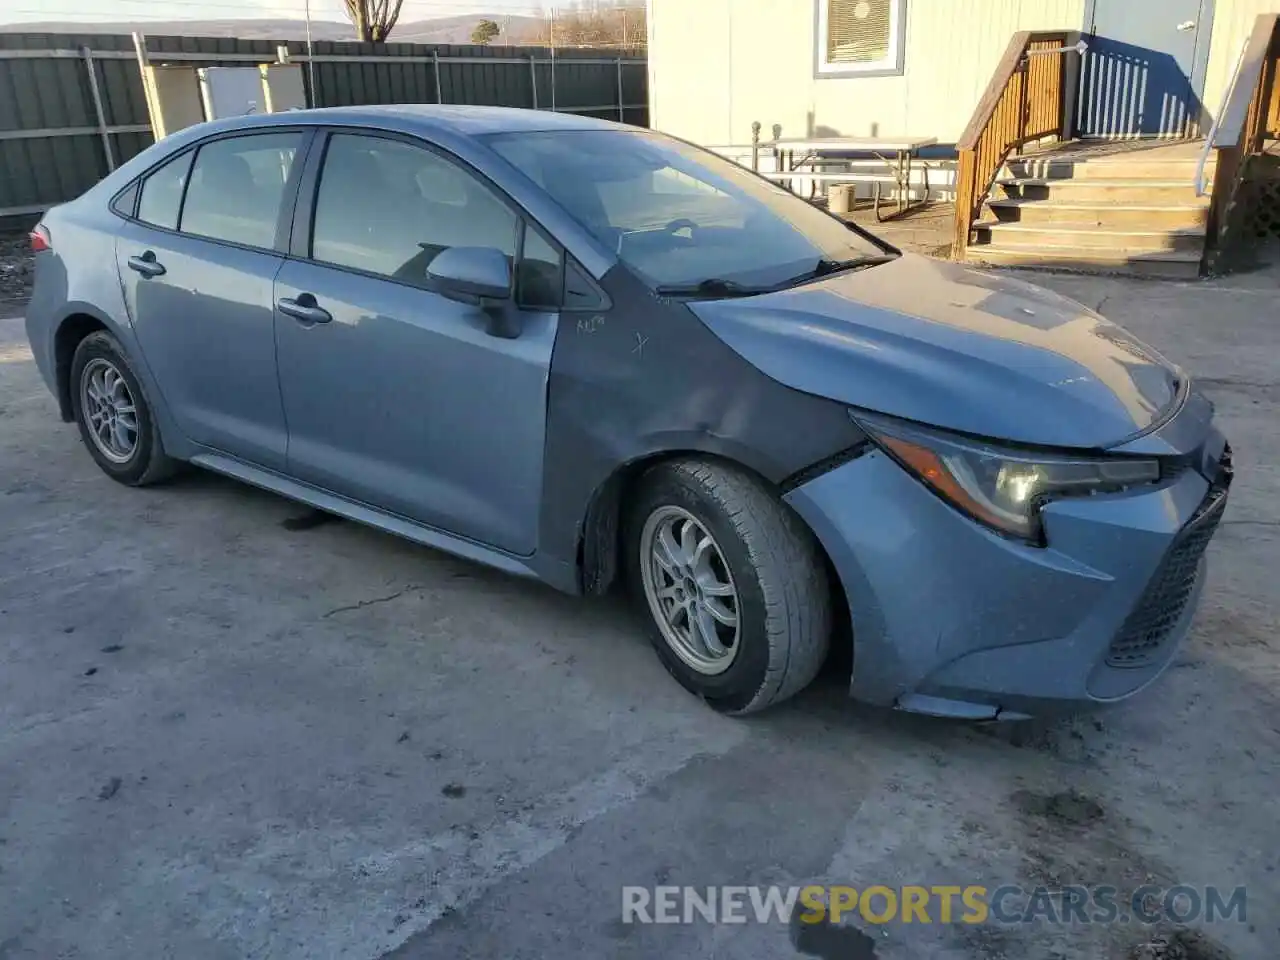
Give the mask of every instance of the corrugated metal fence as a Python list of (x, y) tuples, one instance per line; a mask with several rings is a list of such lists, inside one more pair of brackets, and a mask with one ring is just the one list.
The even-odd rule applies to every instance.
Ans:
[[(647, 60), (598, 50), (556, 50), (554, 64), (547, 48), (317, 42), (313, 45), (315, 90), (312, 94), (305, 43), (226, 38), (146, 37), (145, 48), (151, 63), (183, 63), (205, 66), (274, 62), (284, 46), (292, 62), (302, 63), (310, 103), (316, 106), (419, 102), (500, 105), (572, 112), (647, 126)], [(128, 35), (0, 34), (0, 225), (14, 217), (29, 217), (80, 194), (109, 171), (153, 143), (135, 40)]]

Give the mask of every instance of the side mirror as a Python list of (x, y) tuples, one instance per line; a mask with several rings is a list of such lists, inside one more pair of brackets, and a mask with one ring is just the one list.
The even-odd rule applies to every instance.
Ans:
[(487, 314), (489, 321), (487, 333), (506, 339), (516, 339), (520, 332), (519, 315), (512, 298), (512, 269), (508, 257), (498, 249), (485, 247), (453, 247), (443, 251), (432, 260), (427, 270), (431, 289), (449, 299), (478, 306)]
[(431, 261), (427, 272), (434, 290), (442, 295), (461, 302), (474, 303), (478, 300), (504, 300), (511, 296), (511, 268), (507, 257), (500, 251), (494, 248), (470, 247), (453, 247), (443, 251)]

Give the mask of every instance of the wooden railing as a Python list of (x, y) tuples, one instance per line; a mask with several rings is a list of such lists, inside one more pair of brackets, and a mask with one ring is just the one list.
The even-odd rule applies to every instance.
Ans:
[(1013, 36), (980, 103), (957, 145), (958, 157), (953, 255), (961, 260), (969, 244), (973, 224), (980, 215), (985, 196), (1011, 152), (1027, 143), (1051, 137), (1066, 139), (1071, 133), (1068, 90), (1070, 79), (1079, 73), (1069, 68), (1078, 62), (1079, 52), (1072, 44), (1078, 35), (1065, 31), (1049, 32), (1020, 32)]
[(1280, 138), (1280, 13), (1260, 14), (1242, 52), (1229, 98), (1219, 115), (1208, 145), (1217, 151), (1217, 159), (1209, 217), (1209, 255), (1212, 260), (1230, 245), (1230, 235), (1233, 222), (1232, 208), (1249, 166), (1249, 159), (1262, 153), (1268, 138)]

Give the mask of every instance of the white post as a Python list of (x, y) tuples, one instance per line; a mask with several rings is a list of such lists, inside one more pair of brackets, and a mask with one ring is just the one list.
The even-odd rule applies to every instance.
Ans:
[(306, 44), (308, 60), (308, 71), (310, 91), (310, 102), (308, 106), (315, 107), (317, 100), (314, 53), (312, 33), (311, 0), (306, 0), (305, 7), (306, 31)]
[(625, 106), (623, 84), (623, 58), (619, 56), (616, 62), (616, 69), (617, 73), (616, 80), (618, 104), (618, 119), (620, 123), (625, 122)]

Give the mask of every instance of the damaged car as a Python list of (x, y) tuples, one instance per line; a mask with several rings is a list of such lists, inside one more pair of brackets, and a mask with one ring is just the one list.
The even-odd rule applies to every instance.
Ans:
[(900, 710), (979, 720), (1018, 718), (1124, 700), (1158, 677), (1188, 632), (1204, 580), (1205, 551), (1226, 506), (1232, 459), (1209, 402), (1186, 373), (1087, 307), (1015, 279), (904, 253), (725, 159), (659, 133), (547, 112), (456, 105), (335, 108), (239, 118), (186, 128), (141, 153), (73, 202), (51, 209), (32, 233), (37, 275), (26, 327), (41, 374), (101, 470), (120, 483), (143, 487), (190, 463), (439, 549), (580, 595), (627, 588), (669, 673), (716, 710), (743, 715), (783, 701), (811, 683), (836, 643), (852, 645), (851, 695)]

